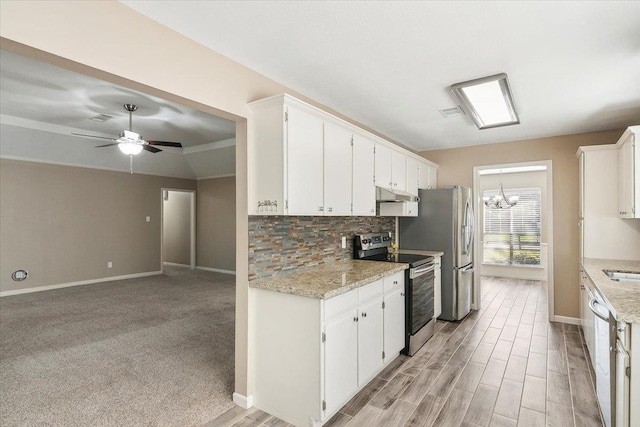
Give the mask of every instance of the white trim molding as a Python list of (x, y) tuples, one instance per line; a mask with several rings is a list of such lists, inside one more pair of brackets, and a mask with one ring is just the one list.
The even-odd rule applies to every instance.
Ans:
[(2, 297), (29, 293), (45, 291), (70, 287), (94, 284), (122, 280), (145, 277), (157, 275), (161, 275), (162, 271), (155, 271), (151, 272), (137, 273), (127, 275), (106, 277), (104, 278), (73, 282), (51, 285), (13, 290), (0, 292), (0, 297)]
[(569, 324), (574, 325), (581, 326), (581, 319), (572, 317), (569, 317), (556, 315), (555, 317), (554, 315), (553, 321), (561, 323)]
[(163, 264), (163, 265), (168, 266), (179, 267), (190, 268), (190, 265), (186, 264), (176, 263), (164, 261)]
[(252, 407), (253, 405), (253, 396), (245, 396), (240, 394), (234, 391), (233, 396), (233, 402), (238, 406), (244, 409), (248, 409)]
[(198, 266), (194, 267), (198, 270), (200, 270), (214, 272), (227, 274), (236, 275), (236, 271), (214, 268)]

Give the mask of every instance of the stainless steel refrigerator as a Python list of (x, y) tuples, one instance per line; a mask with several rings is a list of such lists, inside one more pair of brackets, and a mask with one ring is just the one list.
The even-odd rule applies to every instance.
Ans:
[(418, 217), (399, 217), (399, 245), (401, 249), (412, 250), (436, 250), (443, 251), (441, 270), (441, 284), (442, 312), (439, 319), (452, 321), (464, 318), (471, 310), (473, 275), (473, 252), (474, 220), (472, 196), (471, 188), (456, 185), (452, 188), (420, 190)]

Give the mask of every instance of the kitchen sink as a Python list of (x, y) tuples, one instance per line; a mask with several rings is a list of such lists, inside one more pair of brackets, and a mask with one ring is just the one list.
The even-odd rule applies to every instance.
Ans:
[(640, 282), (640, 273), (638, 272), (623, 271), (613, 270), (602, 270), (611, 280), (620, 281), (636, 281)]

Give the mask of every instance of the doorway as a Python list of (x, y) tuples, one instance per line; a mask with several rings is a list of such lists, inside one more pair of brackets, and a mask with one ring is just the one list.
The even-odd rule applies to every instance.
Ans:
[[(548, 320), (554, 320), (553, 239), (553, 222), (552, 161), (542, 161), (478, 166), (474, 167), (474, 178), (473, 182), (476, 229), (477, 233), (474, 245), (474, 264), (478, 273), (474, 276), (473, 309), (481, 309), (482, 275), (529, 280), (539, 280), (547, 283)], [(503, 192), (507, 199), (515, 196), (520, 197), (512, 208), (490, 208), (485, 205), (485, 199), (492, 200)]]
[(195, 191), (162, 188), (162, 209), (161, 248), (162, 272), (165, 265), (187, 266), (192, 270), (196, 268), (196, 196)]

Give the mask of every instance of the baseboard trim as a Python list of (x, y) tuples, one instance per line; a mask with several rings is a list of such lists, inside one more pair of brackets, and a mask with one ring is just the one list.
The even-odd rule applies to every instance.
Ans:
[(181, 267), (190, 268), (190, 265), (178, 263), (168, 262), (164, 261), (166, 262), (163, 262), (163, 265), (178, 267)]
[(162, 274), (161, 270), (160, 271), (137, 273), (127, 275), (106, 277), (106, 278), (95, 279), (51, 285), (31, 288), (26, 288), (0, 292), (0, 297), (16, 295), (37, 292), (52, 290), (70, 287), (94, 284), (113, 281), (137, 278), (152, 276)]
[(214, 272), (222, 273), (227, 274), (236, 275), (236, 271), (231, 270), (227, 270), (215, 268), (205, 267), (200, 266), (196, 266), (196, 269), (199, 270)]
[(248, 396), (248, 397), (240, 394), (234, 391), (233, 396), (233, 402), (238, 406), (244, 409), (248, 409), (253, 406), (253, 396)]
[(581, 319), (572, 317), (560, 316), (557, 315), (553, 317), (555, 322), (570, 324), (573, 325), (581, 326)]

